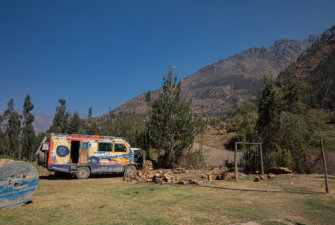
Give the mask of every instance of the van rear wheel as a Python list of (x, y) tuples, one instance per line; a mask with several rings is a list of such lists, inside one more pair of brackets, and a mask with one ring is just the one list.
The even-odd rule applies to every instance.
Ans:
[(87, 179), (90, 175), (90, 169), (87, 167), (80, 167), (77, 169), (76, 176), (79, 179)]

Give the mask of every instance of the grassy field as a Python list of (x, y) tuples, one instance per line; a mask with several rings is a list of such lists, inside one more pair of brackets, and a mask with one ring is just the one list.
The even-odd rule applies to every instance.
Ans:
[[(99, 177), (82, 180), (61, 178), (57, 179), (40, 179), (39, 188), (29, 204), (12, 209), (0, 210), (0, 224), (223, 224), (244, 223), (251, 221), (262, 224), (335, 224), (335, 178), (331, 176), (330, 183), (331, 194), (324, 194), (324, 183), (322, 175), (313, 175), (281, 175), (272, 180), (264, 180), (258, 183), (253, 182), (253, 176), (244, 176), (238, 181), (220, 181), (198, 185), (175, 185), (137, 184), (130, 182), (123, 182), (121, 177)], [(183, 177), (199, 177), (197, 173), (185, 173)]]

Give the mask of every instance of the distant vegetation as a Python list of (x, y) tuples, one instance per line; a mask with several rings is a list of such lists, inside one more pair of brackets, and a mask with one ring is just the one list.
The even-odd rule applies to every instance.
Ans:
[(22, 116), (14, 110), (14, 100), (10, 99), (7, 105), (7, 109), (0, 118), (0, 154), (9, 156), (20, 159), (33, 160), (36, 149), (44, 135), (43, 133), (37, 136), (36, 136), (32, 124), (34, 120), (34, 116), (30, 113), (33, 110), (34, 106), (31, 102), (31, 98), (29, 94), (25, 97)]

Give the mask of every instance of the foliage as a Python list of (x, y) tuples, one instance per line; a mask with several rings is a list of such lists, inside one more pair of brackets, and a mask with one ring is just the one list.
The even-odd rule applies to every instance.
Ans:
[(66, 132), (68, 129), (68, 121), (70, 114), (69, 112), (66, 112), (66, 101), (63, 99), (59, 99), (59, 103), (60, 105), (56, 108), (56, 112), (53, 120), (53, 124), (51, 126), (48, 131), (48, 133), (53, 133), (51, 132), (58, 133), (66, 133)]
[(335, 111), (335, 55), (332, 54), (327, 57), (321, 60), (321, 61), (312, 73), (312, 74), (305, 79), (309, 86), (308, 94), (309, 98), (309, 104), (314, 107), (329, 109), (331, 111)]
[(69, 120), (68, 127), (66, 130), (66, 133), (72, 134), (76, 134), (80, 133), (79, 131), (81, 127), (82, 123), (78, 112), (77, 111), (73, 113)]
[(130, 113), (122, 113), (115, 115), (110, 112), (108, 117), (106, 121), (104, 121), (104, 125), (102, 127), (101, 134), (105, 135), (123, 137), (128, 141), (131, 146), (141, 147), (146, 149), (146, 128), (144, 120), (138, 117), (134, 112)]
[(181, 82), (177, 82), (177, 77), (173, 75), (171, 67), (167, 75), (167, 76), (163, 78), (163, 85), (162, 90), (156, 100), (152, 101), (149, 92), (146, 97), (146, 101), (151, 108), (150, 117), (148, 123), (148, 136), (151, 151), (155, 151), (161, 155), (158, 159), (160, 165), (164, 167), (171, 168), (175, 167), (179, 164), (181, 159), (185, 152), (190, 149), (193, 143), (194, 135), (194, 123), (191, 110), (190, 108), (191, 102), (180, 98), (181, 90), (180, 88)]
[(7, 105), (8, 105), (8, 109), (4, 112), (4, 116), (7, 120), (8, 117), (8, 122), (7, 122), (5, 134), (6, 144), (6, 151), (7, 155), (11, 155), (17, 157), (19, 153), (20, 134), (21, 124), (20, 120), (20, 116), (14, 109), (14, 100), (10, 99)]
[(262, 141), (265, 158), (265, 163), (267, 167), (274, 166), (290, 166), (298, 172), (303, 172), (306, 165), (305, 161), (306, 155), (309, 152), (317, 145), (319, 136), (318, 129), (320, 126), (320, 121), (307, 111), (306, 107), (303, 102), (303, 93), (306, 86), (304, 82), (300, 80), (292, 80), (286, 84), (282, 84), (281, 88), (277, 86), (273, 78), (264, 76), (264, 87), (259, 101), (257, 126), (258, 134)]
[[(34, 115), (31, 114), (32, 109), (33, 111), (34, 106), (31, 102), (31, 98), (29, 94), (28, 94), (25, 99), (24, 103), (23, 114), (24, 120), (23, 125), (24, 123), (22, 138), (22, 156), (26, 159), (32, 159), (32, 155), (35, 150), (36, 146), (36, 139), (35, 132), (33, 127)], [(21, 151), (19, 154), (19, 158), (21, 158)]]
[(81, 128), (80, 133), (92, 135), (101, 133), (100, 132), (100, 131), (97, 124), (95, 120), (92, 119), (92, 114), (93, 110), (91, 106), (88, 111), (88, 117), (87, 121), (84, 122)]

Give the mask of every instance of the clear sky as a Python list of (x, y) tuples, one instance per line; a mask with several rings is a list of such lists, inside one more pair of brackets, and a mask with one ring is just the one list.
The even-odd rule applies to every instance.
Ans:
[(8, 99), (14, 98), (16, 109), (22, 109), (24, 97), (29, 93), (35, 106), (33, 112), (40, 113), (54, 114), (59, 98), (64, 98), (70, 111), (78, 111), (82, 114), (87, 114), (88, 108), (92, 106), (94, 116), (101, 115), (140, 94), (161, 87), (163, 75), (167, 73), (169, 65), (173, 66), (180, 79), (187, 77), (204, 66), (238, 53), (250, 47), (259, 46), (269, 47), (276, 40), (283, 38), (302, 40), (312, 33), (320, 33), (335, 24), (335, 1), (263, 0), (235, 1), (193, 0), (163, 1), (157, 0), (149, 1), (145, 0), (123, 1), (47, 0), (36, 1), (32, 0), (0, 0), (0, 111), (6, 110)]

